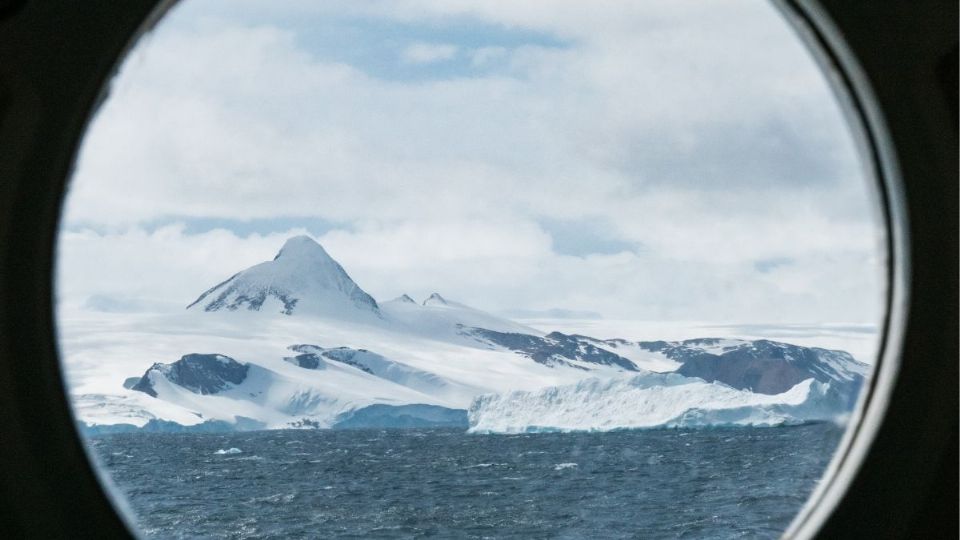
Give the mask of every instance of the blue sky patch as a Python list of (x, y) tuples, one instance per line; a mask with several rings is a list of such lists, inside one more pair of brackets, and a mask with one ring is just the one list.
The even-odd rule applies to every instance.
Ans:
[[(502, 48), (508, 51), (527, 46), (554, 48), (568, 48), (574, 43), (548, 33), (490, 23), (470, 16), (454, 16), (422, 18), (415, 21), (351, 14), (321, 13), (325, 10), (285, 11), (281, 9), (267, 9), (269, 4), (258, 9), (236, 9), (229, 2), (186, 2), (179, 6), (176, 21), (188, 29), (211, 19), (246, 26), (273, 26), (294, 33), (297, 46), (320, 61), (347, 64), (373, 77), (386, 80), (411, 81), (485, 76), (504, 72), (509, 55), (487, 55), (485, 62), (474, 62), (476, 50), (486, 48)], [(403, 52), (416, 43), (456, 46), (456, 53), (448, 59), (420, 63), (404, 61)]]
[[(570, 45), (546, 34), (519, 29), (510, 29), (469, 19), (445, 20), (434, 24), (408, 23), (375, 19), (326, 19), (297, 24), (295, 28), (299, 45), (318, 59), (348, 64), (374, 77), (388, 80), (409, 81), (481, 76), (501, 72), (505, 69), (508, 56), (488, 56), (484, 62), (475, 62), (478, 49), (500, 48), (510, 50), (525, 46), (563, 48)], [(452, 56), (434, 61), (416, 62), (407, 61), (402, 53), (416, 43), (438, 46), (452, 46), (456, 48)]]
[[(220, 218), (170, 216), (165, 218), (152, 220), (138, 225), (148, 233), (152, 233), (161, 228), (175, 224), (184, 224), (184, 234), (196, 235), (219, 229), (228, 230), (240, 237), (245, 237), (252, 234), (267, 235), (273, 233), (281, 233), (296, 229), (305, 229), (314, 236), (321, 236), (332, 230), (341, 229), (351, 229), (346, 224), (315, 217), (290, 217), (260, 218), (247, 220)], [(93, 230), (101, 234), (109, 233), (109, 228), (86, 223), (77, 223), (64, 228), (67, 231)]]
[(773, 258), (759, 260), (754, 262), (754, 269), (761, 273), (768, 273), (778, 268), (796, 263), (794, 259), (789, 257), (775, 257)]
[(557, 254), (572, 256), (583, 257), (593, 254), (614, 254), (626, 251), (631, 252), (636, 252), (640, 246), (634, 242), (623, 241), (616, 238), (610, 225), (596, 219), (557, 220), (551, 219), (540, 219), (539, 224), (545, 231), (551, 235), (553, 242), (553, 249)]

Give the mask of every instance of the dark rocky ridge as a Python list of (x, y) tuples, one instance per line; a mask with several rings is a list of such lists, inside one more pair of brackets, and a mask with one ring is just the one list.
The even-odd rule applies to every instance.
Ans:
[(639, 371), (638, 367), (630, 360), (597, 346), (578, 336), (554, 332), (542, 337), (527, 334), (498, 332), (480, 328), (462, 327), (462, 333), (508, 349), (528, 357), (541, 364), (549, 366), (566, 365), (583, 369), (583, 366), (571, 363), (575, 361), (599, 365), (615, 366), (627, 371)]
[(718, 353), (703, 351), (702, 346), (717, 346), (719, 339), (708, 338), (673, 342), (638, 342), (639, 347), (652, 352), (659, 352), (683, 365), (675, 371), (682, 375), (701, 378), (709, 382), (718, 381), (736, 388), (766, 394), (778, 394), (809, 378), (826, 383), (850, 398), (851, 405), (864, 381), (863, 373), (868, 372), (868, 366), (854, 359), (849, 353), (813, 347), (806, 347), (766, 340), (746, 341), (725, 348)]
[(355, 358), (360, 353), (365, 353), (369, 351), (362, 349), (353, 349), (346, 347), (339, 347), (326, 350), (321, 354), (326, 358), (352, 366), (372, 375), (373, 371), (367, 366)]
[(184, 356), (179, 360), (170, 364), (156, 363), (148, 369), (137, 384), (133, 386), (132, 390), (140, 391), (157, 398), (157, 394), (150, 379), (151, 372), (156, 372), (165, 377), (172, 382), (192, 392), (204, 395), (215, 394), (233, 385), (240, 384), (245, 380), (249, 370), (249, 365), (241, 363), (229, 357), (218, 354), (189, 354)]
[(305, 369), (318, 370), (326, 369), (326, 363), (317, 353), (305, 353), (292, 357), (287, 357), (283, 360)]
[[(291, 315), (299, 299), (291, 297), (286, 291), (273, 288), (263, 289), (252, 295), (239, 295), (228, 304), (229, 297), (236, 291), (236, 287), (232, 285), (227, 287), (218, 295), (216, 299), (204, 307), (204, 311), (211, 312), (226, 309), (230, 311), (236, 311), (242, 307), (254, 311), (259, 311), (265, 301), (270, 297), (275, 297), (284, 304), (283, 314)], [(195, 302), (188, 305), (187, 309), (200, 302), (219, 287), (229, 282), (229, 280), (203, 293)]]
[(434, 305), (449, 305), (449, 302), (438, 293), (434, 291), (428, 298), (424, 300), (422, 304), (423, 306)]
[[(293, 358), (285, 358), (285, 360), (306, 369), (325, 369), (325, 359), (334, 361), (349, 365), (370, 374), (374, 374), (371, 368), (359, 361), (356, 357), (359, 353), (368, 353), (369, 351), (365, 349), (354, 349), (342, 346), (329, 349), (323, 349), (315, 345), (302, 344), (290, 346), (290, 350), (303, 353)], [(315, 351), (318, 349), (322, 350), (319, 354)]]

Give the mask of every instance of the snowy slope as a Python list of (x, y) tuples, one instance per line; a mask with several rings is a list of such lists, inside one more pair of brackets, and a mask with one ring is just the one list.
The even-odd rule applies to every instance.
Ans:
[[(337, 323), (322, 318), (281, 316), (263, 319), (259, 314), (235, 313), (219, 316), (204, 313), (186, 318), (138, 318), (111, 314), (109, 323), (95, 321), (64, 341), (78, 419), (88, 424), (102, 426), (125, 424), (141, 426), (157, 419), (187, 426), (218, 420), (234, 425), (274, 428), (303, 426), (328, 427), (351, 413), (376, 404), (387, 406), (429, 405), (465, 410), (478, 395), (489, 394), (483, 412), (485, 430), (522, 429), (513, 424), (505, 427), (503, 417), (510, 416), (517, 422), (560, 429), (597, 429), (667, 425), (674, 416), (685, 414), (682, 425), (729, 423), (736, 413), (754, 423), (775, 423), (813, 417), (793, 415), (780, 397), (736, 389), (677, 374), (656, 374), (583, 361), (597, 352), (579, 343), (568, 353), (570, 341), (526, 335), (526, 344), (545, 344), (543, 351), (478, 346), (397, 332), (376, 325)], [(183, 350), (211, 350), (249, 368), (240, 382), (227, 370), (207, 380), (191, 374), (182, 378), (172, 366)], [(610, 385), (611, 389), (579, 395), (582, 416), (569, 420), (570, 407), (554, 408), (559, 402), (542, 399), (540, 393), (554, 391), (563, 394), (586, 379), (593, 385)], [(138, 373), (146, 375), (156, 396), (124, 386), (125, 379)], [(636, 386), (647, 375), (684, 383), (649, 391)], [(665, 414), (615, 407), (631, 401), (636, 407), (672, 404)], [(563, 362), (538, 362), (534, 357), (539, 351), (547, 355), (569, 354)], [(725, 407), (706, 407), (702, 400), (723, 394)], [(831, 414), (851, 410), (847, 402)], [(508, 415), (503, 410), (509, 406), (519, 408)], [(843, 384), (831, 384), (838, 394)], [(306, 342), (322, 345), (289, 345)], [(578, 403), (570, 397), (565, 404)]]
[[(307, 421), (312, 425), (327, 427), (339, 414), (374, 404), (400, 405), (414, 403), (449, 407), (451, 403), (439, 396), (426, 394), (406, 385), (396, 383), (355, 366), (340, 362), (326, 362), (321, 369), (304, 369), (290, 361), (275, 363), (272, 370), (257, 364), (240, 362), (224, 355), (200, 355), (192, 354), (170, 364), (155, 364), (147, 371), (133, 390), (150, 395), (165, 406), (174, 405), (195, 415), (190, 424), (211, 420), (220, 420), (233, 423), (242, 418), (252, 420), (268, 428), (287, 427)], [(188, 362), (199, 357), (215, 359), (200, 366)], [(163, 418), (165, 412), (161, 411), (155, 417)]]
[(519, 391), (501, 395), (490, 394), (478, 397), (469, 410), (470, 431), (481, 433), (515, 433), (545, 431), (602, 431), (618, 429), (731, 425), (771, 426), (817, 420), (834, 420), (847, 412), (841, 397), (827, 385), (807, 379), (784, 393), (776, 395), (758, 394), (675, 374), (644, 374), (630, 378), (608, 379), (586, 379), (574, 385), (549, 388), (533, 392)]
[(640, 368), (656, 372), (671, 372), (680, 367), (682, 363), (668, 357), (660, 351), (646, 348), (639, 342), (633, 342), (621, 339), (598, 340), (584, 336), (578, 336), (599, 347), (610, 351), (632, 361)]
[(261, 263), (240, 272), (205, 292), (186, 308), (208, 311), (228, 310), (233, 311), (240, 309), (286, 314), (303, 313), (324, 315), (349, 319), (379, 317), (379, 308), (375, 300), (355, 283), (338, 263), (330, 257), (320, 245), (307, 236), (289, 238), (272, 261)]
[(444, 298), (439, 293), (434, 293), (420, 304), (416, 303), (413, 299), (406, 295), (382, 304), (381, 309), (388, 322), (393, 325), (395, 331), (417, 334), (434, 339), (464, 343), (472, 342), (461, 334), (460, 327), (478, 327), (503, 332), (510, 332), (537, 335), (543, 335), (541, 331)]
[(583, 370), (593, 370), (604, 367), (619, 371), (641, 371), (635, 363), (606, 349), (593, 344), (596, 340), (554, 332), (541, 337), (522, 333), (500, 332), (484, 328), (462, 327), (461, 334), (468, 336), (472, 336), (477, 342), (511, 351), (527, 357), (538, 363), (552, 367), (570, 367)]
[(431, 372), (418, 369), (365, 349), (353, 349), (348, 347), (324, 348), (314, 345), (302, 344), (290, 346), (291, 351), (301, 353), (292, 359), (285, 359), (307, 369), (326, 369), (330, 362), (336, 362), (353, 367), (363, 372), (442, 400), (448, 403), (459, 404), (463, 403), (465, 397), (475, 395), (482, 390), (477, 387), (449, 380)]

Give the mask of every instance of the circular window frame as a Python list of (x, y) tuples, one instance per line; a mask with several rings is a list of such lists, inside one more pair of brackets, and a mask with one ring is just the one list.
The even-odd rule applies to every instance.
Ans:
[[(13, 518), (0, 526), (0, 536), (33, 537), (87, 536), (130, 537), (130, 531), (103, 488), (76, 429), (63, 384), (56, 343), (52, 278), (60, 208), (79, 145), (91, 117), (107, 94), (110, 80), (132, 45), (175, 3), (170, 0), (87, 1), (74, 3), (14, 2), (0, 11), (0, 165), (0, 297), (5, 299), (0, 311), (0, 431), (6, 435), (0, 450), (0, 498)], [(897, 26), (871, 10), (871, 3), (834, 0), (776, 0), (777, 5), (815, 55), (839, 97), (862, 147), (863, 160), (877, 183), (887, 235), (888, 286), (882, 346), (877, 368), (825, 479), (785, 534), (789, 537), (836, 536), (844, 531), (899, 536), (909, 529), (909, 520), (890, 517), (894, 510), (915, 512), (938, 472), (939, 461), (925, 463), (925, 456), (956, 450), (956, 218), (948, 225), (915, 210), (932, 199), (923, 190), (934, 191), (949, 216), (957, 217), (956, 123), (909, 124), (901, 109), (917, 103), (900, 103), (887, 84), (901, 74), (883, 75), (880, 50), (871, 50), (869, 31), (856, 25)], [(925, 415), (923, 444), (892, 470), (895, 479), (916, 476), (881, 498), (865, 491), (891, 473), (889, 453), (897, 451), (896, 441), (914, 433), (902, 421)], [(951, 273), (927, 271), (939, 249), (953, 264), (953, 289), (938, 300), (921, 290)], [(910, 21), (945, 10), (950, 26), (956, 19), (956, 3), (919, 2), (911, 15), (896, 7), (887, 10)], [(946, 358), (923, 367), (915, 358), (939, 347)], [(928, 152), (918, 151), (906, 141), (915, 136), (934, 148)], [(938, 383), (928, 372), (950, 366), (943, 382)], [(956, 32), (944, 31), (956, 49)], [(941, 332), (922, 331), (925, 324)], [(908, 351), (911, 364), (900, 361)]]

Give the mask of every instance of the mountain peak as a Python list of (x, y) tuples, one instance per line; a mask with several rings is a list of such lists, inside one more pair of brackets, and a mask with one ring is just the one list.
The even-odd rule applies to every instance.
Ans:
[(329, 255), (320, 244), (310, 237), (306, 235), (298, 235), (287, 239), (283, 246), (274, 258), (276, 260), (282, 257), (320, 257), (330, 259)]
[(406, 294), (402, 294), (401, 296), (396, 299), (396, 301), (401, 303), (416, 304), (416, 301), (412, 299), (409, 295)]
[(448, 301), (442, 297), (439, 293), (433, 292), (423, 303), (424, 306), (436, 305), (440, 305), (444, 306), (449, 305)]
[(200, 306), (204, 311), (235, 310), (242, 308), (253, 311), (263, 310), (291, 315), (296, 311), (350, 318), (362, 312), (380, 317), (379, 308), (375, 300), (355, 283), (344, 270), (324, 249), (320, 244), (308, 236), (302, 235), (289, 238), (272, 261), (264, 262), (241, 271), (222, 283), (208, 290), (186, 308)]

